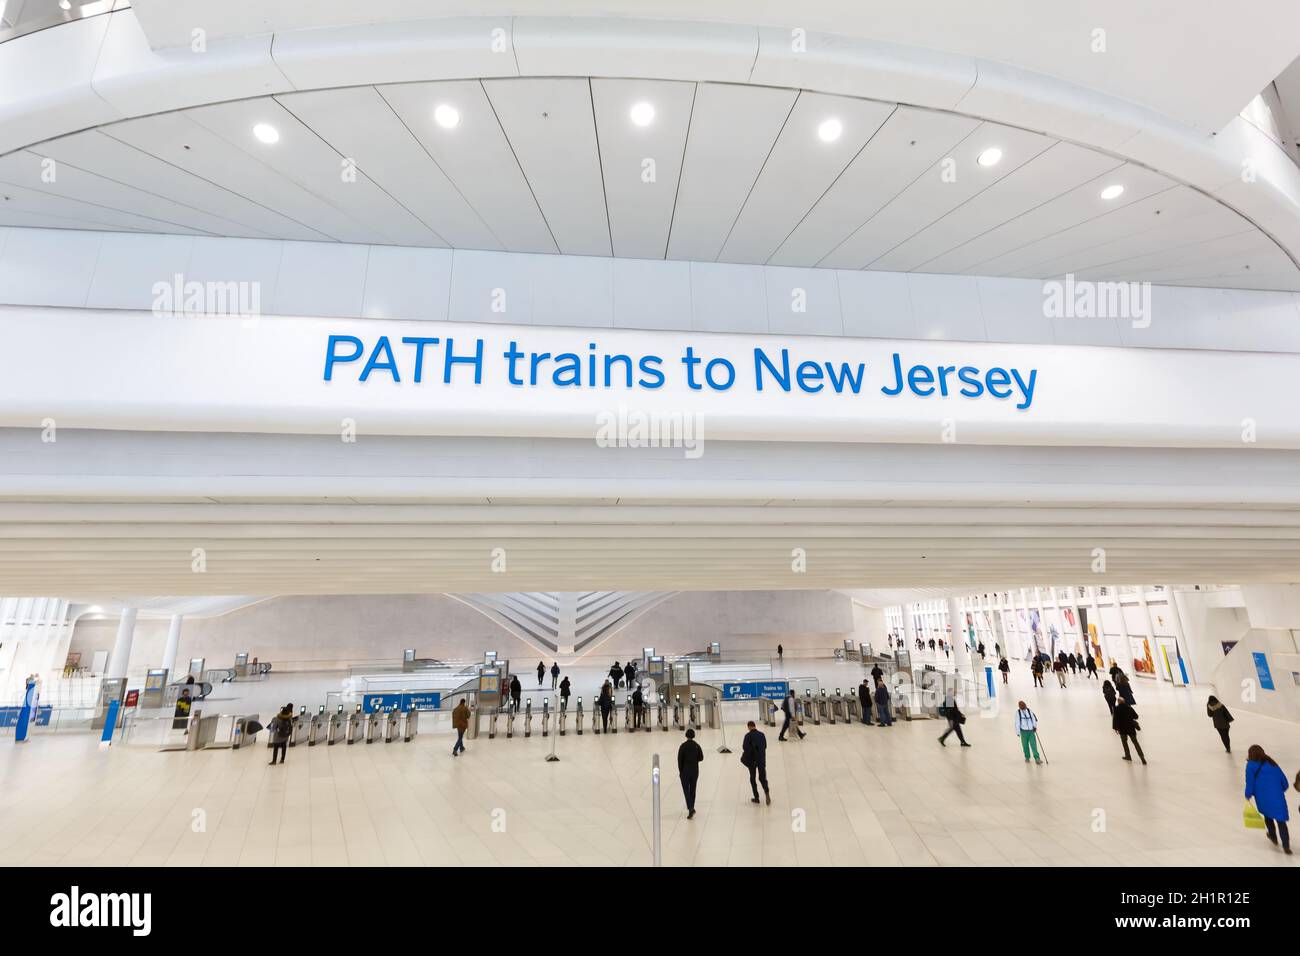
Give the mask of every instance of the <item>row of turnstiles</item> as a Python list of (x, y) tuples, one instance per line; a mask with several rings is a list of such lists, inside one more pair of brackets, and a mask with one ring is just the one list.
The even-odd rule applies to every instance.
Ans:
[(362, 741), (369, 744), (380, 740), (389, 744), (398, 739), (408, 742), (418, 733), (418, 712), (413, 706), (402, 712), (394, 707), (365, 712), (359, 703), (349, 714), (341, 703), (335, 712), (327, 714), (325, 706), (321, 705), (315, 714), (309, 714), (303, 706), (295, 716), (289, 746), (305, 745), (314, 746), (318, 744), (333, 745), (342, 741), (349, 745)]
[[(718, 728), (720, 719), (717, 699), (692, 693), (686, 701), (677, 693), (670, 702), (662, 691), (656, 698), (647, 697), (639, 707), (630, 700), (620, 705), (616, 700), (611, 704), (608, 724), (603, 720), (600, 706), (594, 703), (589, 711), (585, 709), (583, 697), (579, 696), (571, 709), (566, 698), (561, 697), (559, 709), (553, 709), (549, 698), (543, 698), (539, 714), (541, 737), (549, 736), (554, 720), (554, 730), (561, 737), (569, 732), (571, 719), (573, 732), (581, 736), (588, 728), (592, 734), (619, 733), (619, 724), (627, 732), (677, 729)], [(528, 698), (520, 709), (511, 700), (505, 708), (488, 710), (481, 715), (475, 711), (471, 720), (470, 737), (478, 737), (480, 718), (486, 718), (488, 739), (494, 739), (503, 723), (505, 737), (512, 738), (515, 734), (516, 721), (522, 717), (522, 736), (531, 737), (534, 714), (532, 700)], [(589, 717), (589, 727), (583, 727)]]
[[(819, 695), (813, 695), (811, 688), (805, 688), (803, 698), (795, 697), (797, 705), (796, 716), (800, 723), (809, 722), (818, 726), (824, 721), (832, 725), (838, 722), (849, 723), (862, 720), (861, 701), (852, 690), (846, 695), (837, 687), (833, 695), (829, 695), (825, 689), (821, 689)], [(762, 708), (768, 726), (776, 726), (776, 714), (780, 712), (782, 701), (771, 701), (772, 706)]]

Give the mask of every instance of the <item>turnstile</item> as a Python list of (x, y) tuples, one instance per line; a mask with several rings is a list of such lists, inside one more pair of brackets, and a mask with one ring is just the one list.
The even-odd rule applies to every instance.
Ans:
[(549, 723), (551, 715), (550, 712), (549, 698), (543, 698), (542, 723), (542, 738), (549, 736)]
[(668, 714), (668, 709), (665, 696), (662, 692), (658, 694), (657, 711), (657, 721), (661, 730), (666, 732), (668, 728), (667, 718)]
[(700, 709), (696, 694), (692, 693), (690, 696), (687, 715), (688, 721), (688, 727), (692, 729), (698, 729), (701, 727), (700, 716)]
[(820, 718), (816, 700), (814, 699), (810, 688), (805, 688), (805, 697), (802, 702), (802, 715), (805, 721), (811, 716), (814, 725), (820, 725)]
[(378, 724), (379, 712), (375, 711), (368, 714), (363, 715), (365, 726), (365, 740), (366, 744), (371, 744), (374, 742), (376, 733), (378, 729)]
[(862, 715), (861, 710), (861, 703), (856, 693), (851, 690), (849, 694), (845, 699), (845, 706), (846, 720), (850, 722), (861, 720)]
[(517, 715), (516, 706), (512, 700), (507, 706), (506, 721), (506, 739), (513, 739), (513, 726)]
[(343, 711), (343, 705), (339, 704), (335, 713), (325, 717), (323, 704), (320, 709), (320, 718), (327, 723), (326, 737), (327, 745), (334, 745), (342, 736), (345, 731), (346, 716)]
[(405, 717), (403, 738), (404, 742), (409, 742), (418, 733), (418, 711), (412, 703), (408, 708)]
[(673, 729), (683, 729), (684, 725), (683, 721), (684, 715), (680, 695), (675, 695), (672, 711)]
[(577, 699), (575, 715), (575, 727), (577, 735), (583, 735), (583, 730), (582, 724), (583, 722), (583, 708), (581, 695)]
[(385, 743), (391, 743), (397, 738), (400, 725), (400, 714), (395, 704), (386, 714), (385, 734), (384, 739)]
[[(531, 735), (532, 714), (531, 707), (531, 697), (525, 703), (524, 728), (524, 737), (528, 739)], [(563, 733), (563, 714), (561, 714), (560, 722), (561, 734)]]
[(497, 722), (499, 713), (499, 709), (495, 707), (491, 709), (489, 716), (489, 728), (488, 739), (490, 740), (495, 738), (497, 730)]
[(629, 694), (625, 704), (624, 725), (625, 732), (630, 733), (634, 730), (634, 713), (635, 707)]
[(320, 736), (322, 730), (328, 722), (327, 716), (326, 718), (324, 705), (320, 705), (318, 712), (310, 717), (308, 721), (307, 742), (308, 747), (315, 746)]
[(361, 738), (364, 731), (364, 726), (365, 718), (362, 712), (361, 704), (357, 704), (353, 713), (348, 715), (348, 719), (346, 735), (346, 742), (349, 746)]

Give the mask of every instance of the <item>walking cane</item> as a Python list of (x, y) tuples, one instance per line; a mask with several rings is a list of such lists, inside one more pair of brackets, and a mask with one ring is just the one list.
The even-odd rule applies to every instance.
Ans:
[(1035, 728), (1034, 734), (1035, 738), (1044, 759), (1044, 763), (1050, 765), (1050, 761), (1047, 757), (1045, 749), (1041, 741), (1041, 738)]

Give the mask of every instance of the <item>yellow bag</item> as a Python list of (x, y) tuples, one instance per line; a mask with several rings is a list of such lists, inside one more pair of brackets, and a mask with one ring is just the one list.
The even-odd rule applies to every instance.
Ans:
[(1265, 819), (1259, 812), (1250, 800), (1246, 800), (1243, 812), (1243, 823), (1246, 828), (1253, 829), (1266, 829)]

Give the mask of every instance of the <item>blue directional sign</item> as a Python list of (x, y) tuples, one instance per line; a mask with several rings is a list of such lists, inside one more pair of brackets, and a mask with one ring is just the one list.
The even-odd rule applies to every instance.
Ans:
[(1267, 658), (1264, 653), (1254, 652), (1253, 657), (1261, 689), (1270, 690), (1274, 690), (1275, 688)]
[[(6, 728), (17, 727), (22, 707), (17, 706), (0, 707), (0, 728)], [(30, 711), (30, 724), (36, 726), (49, 726), (52, 713), (52, 705), (42, 705)]]
[(364, 695), (362, 699), (363, 712), (368, 713), (395, 708), (403, 712), (413, 707), (418, 711), (436, 710), (440, 707), (441, 696), (440, 692), (426, 692), (398, 693), (373, 693)]
[(762, 698), (767, 698), (773, 700), (782, 700), (789, 694), (789, 681), (739, 681), (722, 683), (722, 694), (723, 700), (742, 700)]

